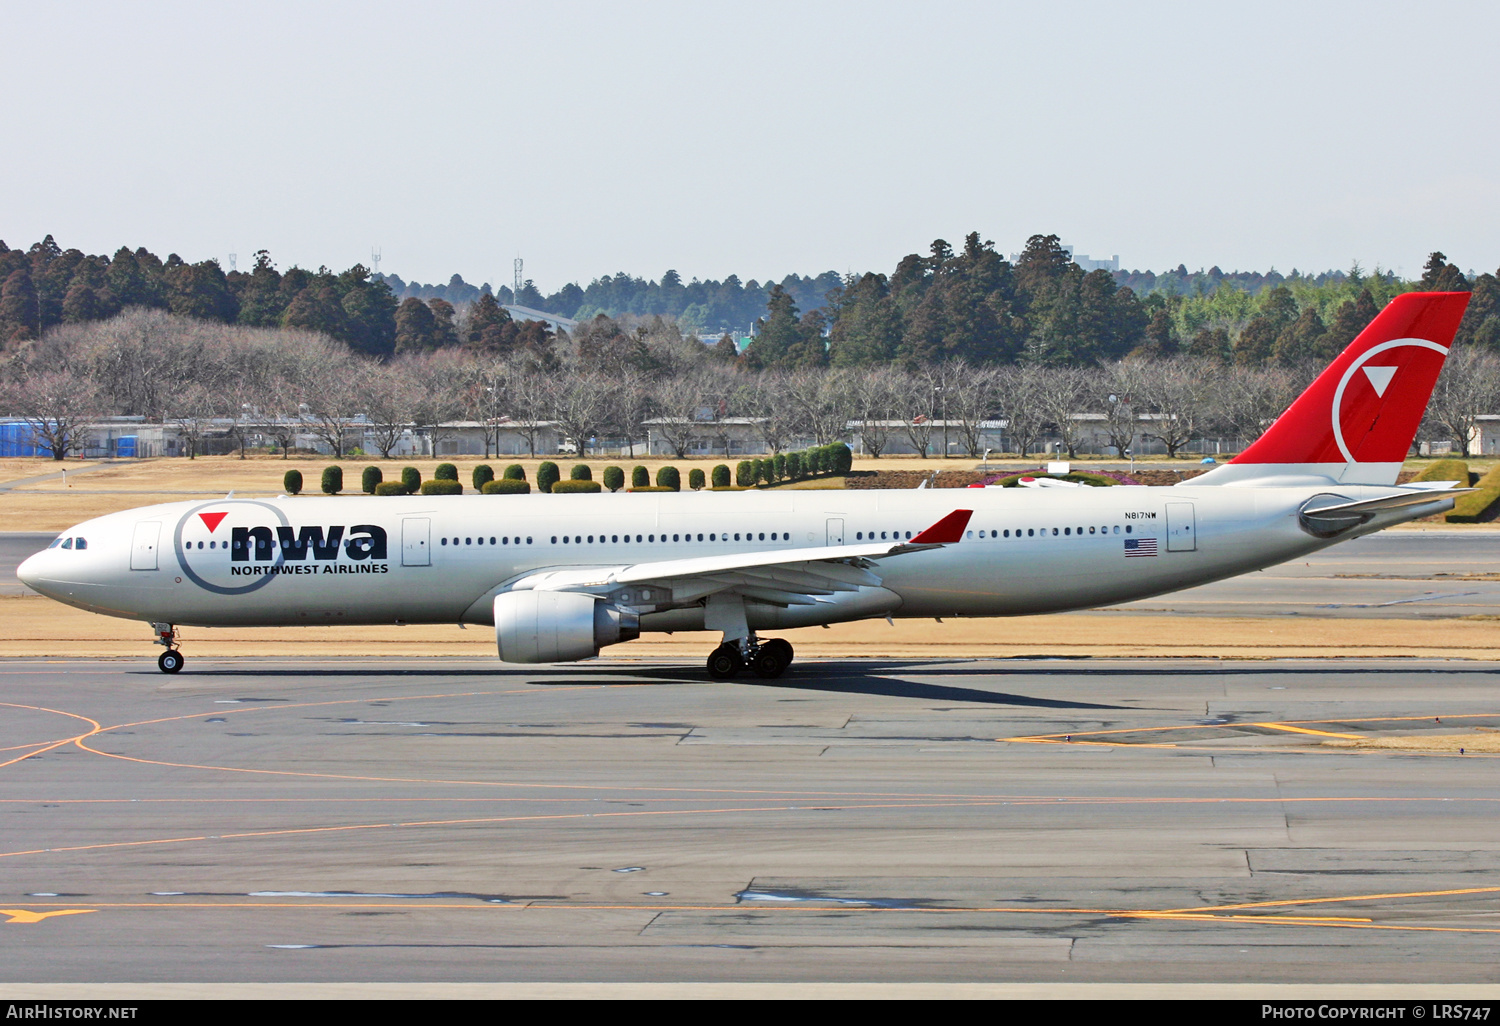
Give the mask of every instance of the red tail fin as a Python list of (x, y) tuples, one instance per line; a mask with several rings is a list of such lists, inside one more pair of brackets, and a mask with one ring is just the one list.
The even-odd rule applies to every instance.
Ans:
[(1320, 473), (1351, 483), (1392, 483), (1409, 449), (1471, 294), (1416, 292), (1397, 296), (1255, 443), (1232, 461), (1231, 465), (1283, 465), (1288, 473)]

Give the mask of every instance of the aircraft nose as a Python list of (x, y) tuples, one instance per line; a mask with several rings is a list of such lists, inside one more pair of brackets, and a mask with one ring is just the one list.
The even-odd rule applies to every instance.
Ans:
[(28, 587), (34, 590), (40, 590), (37, 585), (44, 579), (41, 569), (41, 553), (37, 553), (24, 560), (17, 568), (16, 573), (19, 580)]

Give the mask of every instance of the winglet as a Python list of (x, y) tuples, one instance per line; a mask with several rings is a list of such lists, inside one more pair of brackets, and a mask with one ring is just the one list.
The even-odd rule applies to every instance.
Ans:
[(963, 532), (973, 513), (973, 510), (959, 509), (950, 513), (910, 540), (909, 544), (948, 544), (957, 543), (962, 538)]

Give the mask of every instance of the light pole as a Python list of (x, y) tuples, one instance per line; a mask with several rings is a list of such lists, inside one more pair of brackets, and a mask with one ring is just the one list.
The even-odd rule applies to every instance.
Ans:
[(946, 394), (943, 386), (939, 385), (933, 388), (935, 396), (935, 405), (941, 402), (941, 411), (940, 418), (942, 425), (943, 435), (942, 458), (948, 459), (948, 444), (946, 414)]

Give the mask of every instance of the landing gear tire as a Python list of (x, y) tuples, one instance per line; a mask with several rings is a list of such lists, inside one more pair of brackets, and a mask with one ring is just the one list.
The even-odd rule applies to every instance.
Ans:
[(770, 652), (774, 653), (779, 663), (779, 668), (773, 676), (780, 676), (792, 664), (794, 653), (793, 647), (786, 641), (782, 639), (770, 639), (761, 646), (761, 653)]
[(771, 679), (779, 677), (786, 668), (780, 657), (780, 653), (768, 645), (763, 645), (751, 660), (751, 667), (756, 676), (765, 679)]
[(177, 650), (169, 649), (161, 654), (158, 659), (158, 665), (161, 672), (172, 674), (178, 673), (182, 668), (185, 661), (183, 655)]
[(737, 646), (725, 643), (713, 651), (707, 661), (707, 669), (710, 676), (716, 680), (728, 680), (736, 676), (745, 666)]

